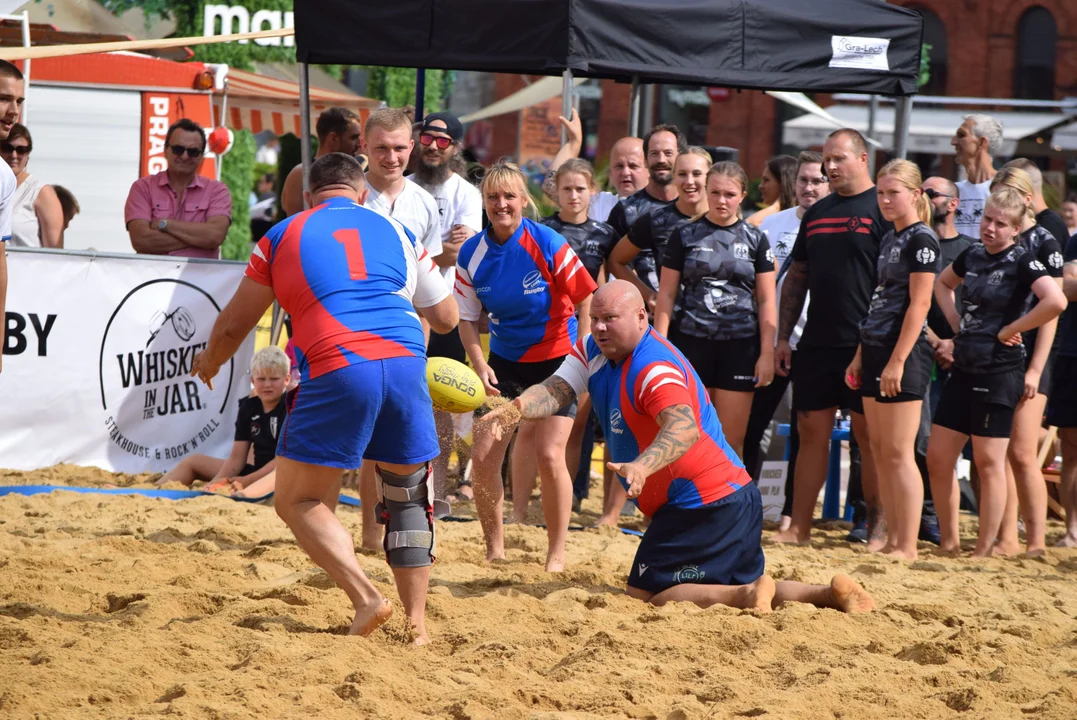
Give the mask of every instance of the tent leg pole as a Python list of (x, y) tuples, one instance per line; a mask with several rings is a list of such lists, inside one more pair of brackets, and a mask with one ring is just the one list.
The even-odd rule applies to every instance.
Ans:
[(651, 129), (654, 123), (656, 86), (653, 84), (649, 84), (644, 88), (643, 95), (643, 117), (640, 128), (644, 134)]
[(425, 116), (424, 110), (426, 77), (424, 68), (417, 68), (416, 75), (414, 122), (421, 122)]
[(640, 85), (638, 76), (633, 78), (630, 93), (630, 101), (628, 137), (639, 137), (640, 105)]
[(911, 116), (913, 101), (912, 96), (898, 98), (895, 110), (894, 143), (894, 153), (896, 158), (905, 159), (907, 155), (908, 136), (911, 120)]
[[(878, 104), (878, 96), (873, 94), (870, 98), (868, 109), (868, 114), (867, 137), (871, 138), (875, 138), (876, 130), (876, 120)], [(869, 148), (869, 173), (875, 178), (876, 152), (874, 147)]]
[[(573, 84), (572, 70), (566, 69), (563, 71), (562, 104), (562, 116), (567, 119), (571, 119), (573, 108), (572, 100)], [(567, 138), (566, 130), (562, 126), (561, 133), (561, 142), (562, 146), (566, 142)]]
[(309, 192), (309, 178), (312, 161), (311, 148), (311, 133), (308, 64), (299, 62), (300, 115), (301, 145), (301, 157), (303, 169), (303, 193)]

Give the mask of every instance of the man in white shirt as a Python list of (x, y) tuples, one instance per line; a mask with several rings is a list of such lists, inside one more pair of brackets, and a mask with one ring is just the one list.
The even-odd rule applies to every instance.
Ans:
[[(366, 178), (369, 193), (364, 205), (396, 220), (417, 238), (435, 262), (442, 253), (442, 236), (438, 207), (433, 197), (416, 183), (404, 176), (414, 144), (411, 119), (399, 108), (382, 108), (371, 113), (364, 128), (362, 146), (369, 160)], [(363, 546), (368, 549), (381, 549), (383, 533), (375, 518), (374, 509), (377, 499), (373, 463), (364, 461), (360, 473), (360, 492), (362, 507)], [(423, 321), (424, 334), (429, 335), (429, 326)]]
[[(13, 207), (13, 200), (17, 185), (16, 177), (7, 163), (0, 163), (0, 371), (2, 371), (2, 351), (6, 342), (5, 334), (6, 328), (5, 316), (7, 285), (6, 242), (12, 238), (11, 226)], [(18, 122), (24, 100), (24, 78), (20, 70), (14, 64), (0, 60), (0, 140), (6, 140), (14, 125)]]
[[(412, 179), (434, 197), (440, 214), (442, 253), (435, 259), (451, 288), (455, 280), (455, 269), (458, 252), (463, 242), (480, 231), (482, 223), (482, 199), (480, 191), (453, 170), (462, 148), (463, 126), (453, 114), (446, 112), (429, 114), (423, 120), (419, 133), (420, 151)], [(435, 410), (435, 421), (442, 455), (433, 463), (435, 499), (446, 500), (446, 478), (455, 435), (453, 414)], [(454, 330), (447, 334), (430, 333), (427, 357), (447, 357), (466, 364), (467, 359), (458, 331)], [(456, 417), (462, 434), (467, 434), (466, 424), (471, 420), (471, 414), (462, 414)], [(439, 505), (435, 512), (445, 511), (447, 507)]]
[[(779, 270), (777, 288), (779, 303), (788, 259), (798, 234), (803, 214), (815, 203), (830, 193), (829, 183), (822, 169), (823, 156), (816, 152), (803, 152), (799, 155), (796, 179), (797, 206), (776, 213), (763, 220), (760, 228), (767, 236)], [(777, 367), (774, 380), (769, 386), (758, 389), (755, 394), (744, 443), (744, 462), (749, 474), (758, 481), (761, 464), (769, 448), (770, 441), (767, 431), (779, 407), (790, 419), (791, 432), (789, 440), (791, 448), (782, 523), (787, 527), (791, 511), (793, 470), (795, 466), (798, 437), (786, 390), (790, 381), (789, 374)], [(790, 338), (790, 346), (795, 351), (805, 323), (810, 298), (806, 297), (803, 311)]]
[(957, 130), (951, 142), (955, 150), (956, 160), (965, 170), (968, 179), (956, 182), (960, 199), (954, 222), (957, 232), (978, 240), (980, 236), (980, 225), (985, 201), (990, 192), (990, 182), (997, 173), (993, 166), (993, 157), (1001, 150), (1003, 138), (1002, 124), (995, 118), (982, 114), (966, 115), (963, 123)]
[(417, 238), (435, 261), (442, 253), (442, 238), (438, 208), (434, 198), (417, 184), (404, 176), (414, 144), (411, 131), (411, 121), (401, 109), (384, 108), (372, 112), (366, 122), (362, 146), (370, 161), (366, 176), (370, 191), (364, 207), (379, 211), (397, 220)]

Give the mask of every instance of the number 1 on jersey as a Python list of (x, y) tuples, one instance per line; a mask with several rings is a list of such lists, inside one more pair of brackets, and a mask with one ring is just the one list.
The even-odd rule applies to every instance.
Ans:
[(336, 230), (333, 234), (333, 238), (344, 246), (351, 280), (367, 280), (367, 274), (361, 239), (357, 228)]

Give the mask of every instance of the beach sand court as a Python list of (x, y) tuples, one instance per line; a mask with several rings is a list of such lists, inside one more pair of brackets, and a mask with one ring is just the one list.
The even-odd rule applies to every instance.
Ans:
[[(843, 541), (847, 525), (825, 524), (810, 548), (767, 547), (768, 572), (776, 578), (820, 583), (846, 571), (875, 595), (877, 612), (858, 616), (789, 605), (766, 616), (720, 607), (702, 610), (683, 603), (653, 608), (624, 596), (623, 585), (639, 539), (611, 529), (572, 532), (568, 544), (568, 571), (555, 576), (544, 573), (545, 531), (537, 527), (507, 526), (507, 562), (486, 565), (478, 522), (441, 522), (428, 606), (431, 646), (413, 648), (383, 556), (361, 553), (360, 564), (398, 609), (392, 620), (367, 640), (342, 635), (352, 619), (346, 596), (305, 556), (271, 506), (206, 496), (185, 501), (57, 492), (45, 495), (0, 497), (0, 718), (323, 718), (657, 718), (663, 720), (741, 718), (1022, 718), (1070, 720), (1077, 716), (1077, 551), (1049, 550), (1045, 558), (975, 560), (936, 557), (922, 544), (920, 561), (908, 565), (871, 555)], [(31, 473), (0, 471), (0, 484), (148, 485), (150, 479), (61, 466)], [(342, 506), (337, 514), (359, 538), (359, 510)], [(598, 490), (573, 524), (597, 518)], [(1048, 543), (1061, 535), (1061, 524), (1049, 524)], [(964, 535), (974, 537), (975, 520), (967, 518)], [(457, 514), (470, 515), (471, 506), (457, 505)]]

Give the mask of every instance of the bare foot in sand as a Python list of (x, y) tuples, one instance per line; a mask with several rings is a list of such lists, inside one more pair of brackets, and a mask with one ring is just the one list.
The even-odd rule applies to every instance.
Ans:
[(918, 559), (918, 555), (917, 551), (907, 552), (895, 548), (882, 553), (887, 557), (893, 558), (898, 560), (907, 561), (914, 561)]
[(1077, 536), (1066, 534), (1053, 546), (1057, 548), (1077, 548)]
[(768, 575), (763, 575), (752, 583), (741, 588), (745, 595), (743, 608), (754, 609), (763, 613), (772, 613), (774, 597), (776, 592), (776, 582)]
[(791, 529), (777, 533), (768, 540), (773, 543), (785, 544), (810, 545), (810, 534), (806, 536), (801, 536)]
[(992, 555), (1002, 557), (1009, 557), (1018, 555), (1021, 551), (1020, 545), (1016, 543), (1010, 543), (996, 542), (992, 550)]
[(961, 554), (961, 547), (958, 545), (948, 546), (950, 545), (943, 545), (934, 549), (934, 554), (947, 557), (959, 557)]
[(842, 611), (850, 614), (869, 613), (875, 608), (874, 600), (864, 588), (847, 575), (838, 573), (831, 581), (830, 588), (835, 602)]
[(613, 527), (617, 527), (620, 516), (618, 512), (613, 514), (603, 514), (598, 520), (595, 525), (595, 527), (609, 526)]
[(564, 558), (550, 555), (547, 555), (545, 568), (546, 572), (554, 573), (563, 571), (565, 566)]
[(503, 545), (499, 547), (493, 547), (487, 544), (486, 562), (505, 561), (505, 554)]
[(781, 515), (780, 520), (779, 526), (778, 528), (779, 532), (785, 532), (791, 527), (792, 519), (791, 517), (786, 515)]
[(387, 599), (381, 598), (377, 605), (365, 607), (358, 609), (348, 634), (366, 637), (383, 624), (393, 615), (393, 607)]

